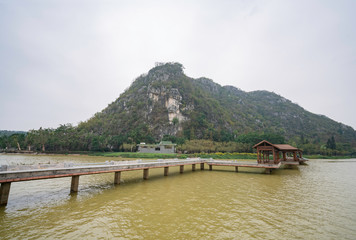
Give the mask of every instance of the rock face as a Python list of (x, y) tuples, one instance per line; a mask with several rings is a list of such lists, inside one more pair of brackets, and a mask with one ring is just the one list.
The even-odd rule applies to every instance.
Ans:
[[(161, 130), (160, 136), (165, 133), (169, 135), (176, 135), (178, 131), (182, 130), (181, 124), (177, 123), (182, 123), (187, 119), (183, 115), (180, 110), (182, 105), (182, 97), (177, 88), (168, 89), (162, 85), (160, 88), (155, 88), (149, 85), (147, 90), (148, 98), (151, 100), (151, 104), (148, 105), (148, 115), (154, 114), (153, 110), (156, 104), (162, 104), (166, 108), (169, 125), (165, 127), (167, 131)], [(163, 76), (164, 81), (167, 81), (166, 75)], [(166, 125), (168, 124), (163, 124)]]
[(282, 134), (288, 139), (303, 137), (313, 141), (326, 141), (330, 136), (334, 135), (338, 142), (344, 142), (350, 144), (356, 144), (356, 133), (352, 128), (323, 116), (316, 115), (305, 110), (301, 107), (274, 93), (266, 91), (245, 92), (233, 86), (221, 86), (206, 78), (193, 79), (186, 76), (183, 71), (183, 66), (178, 63), (157, 64), (159, 65), (137, 78), (123, 94), (106, 108), (85, 123), (94, 134), (127, 135), (136, 138), (143, 136), (150, 136), (158, 142), (165, 135), (182, 136), (186, 138), (205, 138), (224, 139), (224, 135), (234, 136), (252, 131), (257, 132), (276, 132)]

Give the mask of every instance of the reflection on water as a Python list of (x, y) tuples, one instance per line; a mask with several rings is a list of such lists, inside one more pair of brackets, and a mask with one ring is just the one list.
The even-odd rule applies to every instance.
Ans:
[[(258, 169), (241, 169), (242, 172), (236, 173), (233, 167), (214, 167), (214, 171), (193, 171), (186, 165), (184, 174), (179, 174), (179, 167), (170, 168), (169, 177), (163, 177), (163, 169), (151, 169), (149, 181), (142, 181), (142, 171), (122, 172), (122, 184), (116, 187), (113, 183), (114, 174), (104, 174), (81, 176), (78, 194), (70, 195), (70, 178), (64, 178), (12, 183), (9, 203), (6, 207), (0, 208), (0, 237), (6, 239), (16, 239), (79, 238), (176, 239), (332, 239), (356, 239), (356, 160), (339, 161), (313, 160), (306, 166), (276, 171), (271, 175), (260, 174)], [(104, 158), (81, 156), (46, 156), (0, 155), (0, 164), (9, 164), (71, 162), (101, 162), (109, 160)]]

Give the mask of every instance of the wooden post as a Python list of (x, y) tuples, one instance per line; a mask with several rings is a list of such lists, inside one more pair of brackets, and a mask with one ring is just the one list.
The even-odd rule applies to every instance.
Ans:
[(10, 191), (11, 183), (12, 182), (7, 182), (5, 183), (1, 183), (0, 192), (0, 206), (3, 205), (7, 205)]
[(204, 163), (200, 163), (200, 169), (203, 170), (204, 170)]
[(169, 171), (169, 167), (164, 167), (164, 176), (168, 176)]
[(238, 172), (238, 166), (235, 166), (235, 172)]
[(272, 169), (270, 168), (266, 168), (265, 171), (266, 174), (271, 174), (272, 173)]
[(192, 171), (195, 171), (196, 169), (196, 164), (192, 164)]
[(277, 158), (277, 163), (281, 162), (280, 161), (280, 151), (277, 150), (276, 154)]
[(284, 161), (288, 160), (286, 158), (286, 152), (283, 152), (283, 161)]
[(149, 169), (147, 168), (148, 169), (143, 169), (143, 179), (146, 180), (148, 179), (149, 173)]
[(272, 150), (273, 156), (273, 161), (276, 165), (277, 161), (277, 158), (275, 150), (274, 149)]
[(293, 157), (294, 161), (298, 161), (297, 160), (296, 152), (293, 152)]
[(115, 172), (114, 180), (114, 184), (120, 184), (121, 172), (119, 171), (120, 172)]
[(209, 171), (212, 171), (213, 166), (211, 165), (209, 165)]
[(258, 163), (261, 163), (261, 152), (259, 149), (257, 153), (258, 157)]
[(71, 192), (78, 192), (79, 182), (79, 175), (75, 176), (72, 176), (71, 185)]
[(184, 170), (184, 165), (180, 165), (180, 173), (182, 174)]

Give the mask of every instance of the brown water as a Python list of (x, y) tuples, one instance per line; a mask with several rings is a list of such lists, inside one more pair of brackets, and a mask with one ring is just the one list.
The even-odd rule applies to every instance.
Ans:
[[(114, 174), (101, 174), (80, 177), (79, 194), (69, 195), (71, 178), (64, 178), (12, 183), (8, 206), (0, 208), (0, 239), (7, 239), (127, 239), (356, 239), (356, 160), (312, 160), (307, 165), (291, 169), (277, 170), (271, 175), (260, 174), (262, 170), (241, 168), (239, 173), (234, 172), (234, 167), (215, 167), (213, 171), (193, 171), (186, 165), (184, 174), (179, 174), (179, 168), (170, 168), (169, 177), (163, 177), (163, 169), (150, 170), (150, 178), (146, 181), (142, 180), (142, 171), (122, 172), (122, 184), (116, 187), (113, 183)], [(115, 159), (83, 156), (46, 156), (0, 155), (0, 164), (64, 162), (101, 162)]]

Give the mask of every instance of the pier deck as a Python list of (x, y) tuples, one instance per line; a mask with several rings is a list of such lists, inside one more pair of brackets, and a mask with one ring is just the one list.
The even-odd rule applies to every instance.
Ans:
[(8, 166), (6, 171), (0, 171), (0, 183), (11, 182), (25, 181), (42, 179), (66, 177), (75, 176), (95, 174), (126, 171), (139, 170), (154, 168), (160, 168), (178, 166), (190, 165), (204, 163), (206, 160), (198, 159), (174, 160), (159, 160), (150, 162), (136, 161), (128, 161), (110, 162), (98, 164), (83, 165), (65, 164), (51, 165), (41, 164), (29, 166), (26, 170), (26, 165), (14, 166)]
[(134, 161), (114, 161), (102, 163), (76, 164), (72, 163), (50, 164), (24, 165), (4, 166), (0, 166), (0, 181), (1, 185), (0, 190), (0, 205), (7, 205), (12, 181), (13, 182), (27, 181), (45, 179), (67, 177), (72, 177), (70, 192), (78, 192), (79, 178), (81, 175), (85, 175), (105, 173), (114, 173), (114, 184), (120, 184), (121, 171), (143, 170), (143, 179), (147, 180), (149, 176), (149, 169), (154, 168), (164, 168), (164, 176), (168, 176), (169, 171), (169, 167), (179, 166), (179, 172), (183, 174), (185, 165), (192, 165), (192, 171), (196, 171), (196, 164), (200, 164), (200, 170), (204, 170), (204, 166), (206, 163), (211, 171), (213, 166), (234, 166), (237, 173), (239, 167), (258, 168), (264, 168), (266, 173), (271, 173), (273, 169), (277, 169), (286, 164), (289, 165), (295, 165), (300, 163), (296, 161), (282, 161), (277, 164), (271, 163), (258, 163), (248, 162), (228, 161), (208, 159), (192, 158), (193, 159), (178, 160), (178, 159), (147, 161), (138, 160)]

